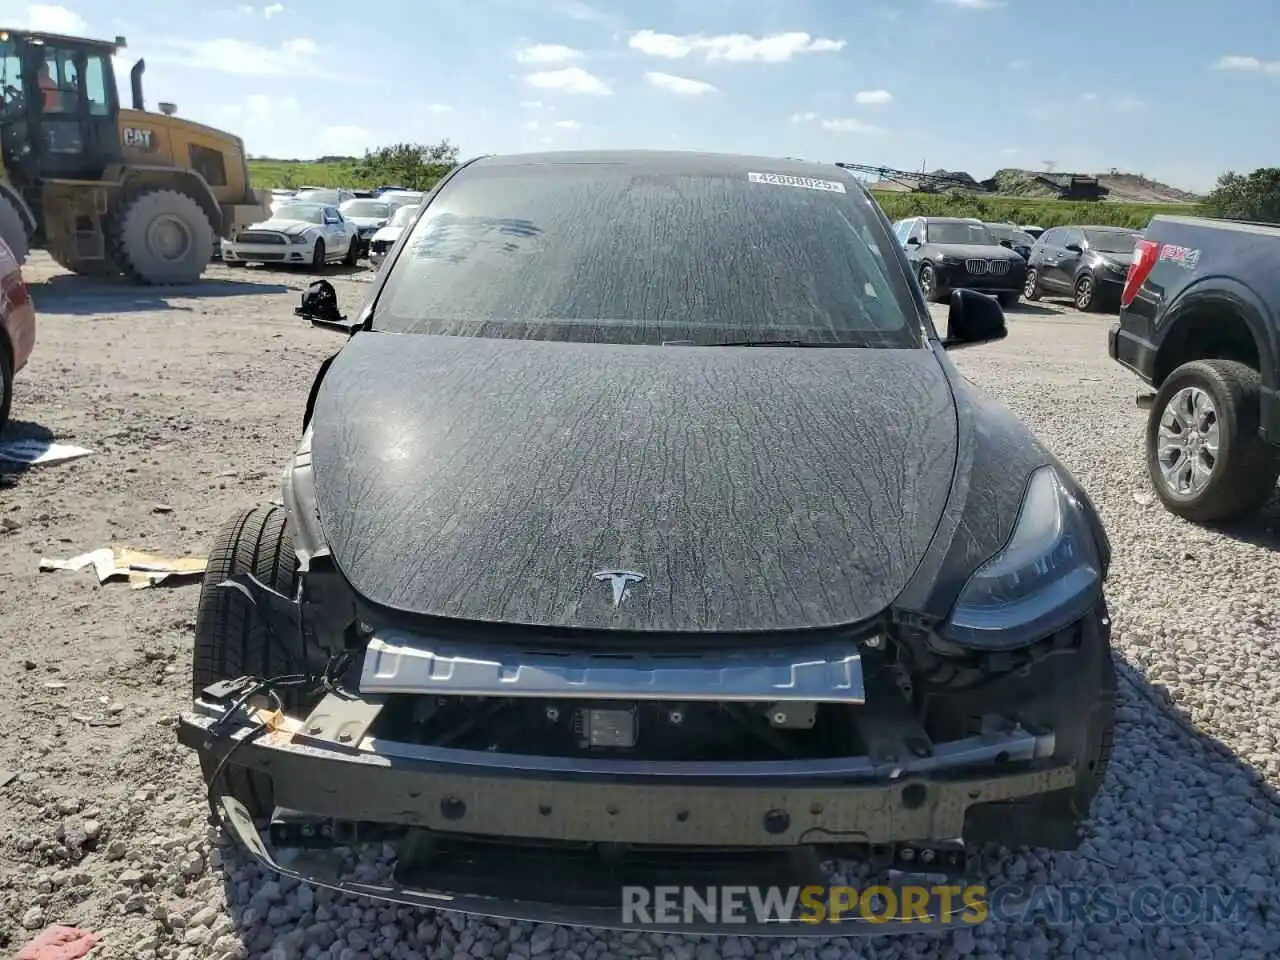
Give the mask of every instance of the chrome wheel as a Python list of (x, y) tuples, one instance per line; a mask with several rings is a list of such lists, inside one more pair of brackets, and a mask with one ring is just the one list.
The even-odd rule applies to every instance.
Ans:
[(1081, 277), (1077, 282), (1075, 292), (1075, 305), (1078, 310), (1086, 311), (1091, 307), (1094, 297), (1094, 283), (1091, 277), (1086, 275)]
[(1164, 483), (1171, 492), (1182, 497), (1196, 496), (1206, 488), (1212, 478), (1218, 460), (1219, 440), (1219, 424), (1217, 411), (1209, 394), (1198, 387), (1185, 387), (1173, 395), (1162, 412), (1158, 430), (1157, 455)]
[(921, 268), (919, 276), (920, 283), (926, 300), (931, 300), (935, 295), (935, 278), (933, 268), (927, 264)]
[(1036, 293), (1036, 289), (1038, 281), (1038, 275), (1036, 269), (1032, 269), (1027, 272), (1024, 284), (1023, 293), (1024, 298), (1029, 299), (1033, 299)]

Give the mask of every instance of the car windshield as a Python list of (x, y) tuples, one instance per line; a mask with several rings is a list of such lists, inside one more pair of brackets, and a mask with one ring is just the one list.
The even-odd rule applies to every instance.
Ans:
[(1138, 239), (1137, 234), (1118, 231), (1085, 231), (1090, 248), (1098, 252), (1121, 254), (1128, 254), (1132, 253)]
[(998, 241), (1008, 241), (1015, 244), (1030, 244), (1034, 242), (1031, 236), (1016, 228), (1008, 225), (988, 224), (988, 228)]
[(927, 243), (936, 244), (998, 245), (997, 239), (985, 224), (962, 221), (927, 221)]
[(313, 189), (315, 190), (304, 190), (299, 192), (295, 195), (295, 199), (326, 205), (335, 205), (339, 203), (340, 196), (338, 190)]
[(420, 208), (418, 205), (400, 206), (395, 212), (390, 221), (389, 225), (395, 227), (405, 227), (409, 225)]
[(418, 220), (374, 307), (372, 328), (392, 332), (642, 344), (717, 344), (764, 340), (877, 347), (908, 347), (921, 344), (920, 323), (898, 265), (888, 261), (897, 254), (865, 200), (851, 190), (762, 182), (746, 173), (618, 162), (591, 164), (498, 164), (472, 167), (449, 181)]
[(389, 205), (385, 202), (374, 200), (357, 199), (345, 202), (341, 207), (341, 212), (348, 217), (373, 218), (387, 218), (390, 212)]
[(293, 203), (287, 203), (280, 206), (274, 214), (277, 219), (294, 220), (318, 224), (323, 223), (323, 207), (315, 204)]

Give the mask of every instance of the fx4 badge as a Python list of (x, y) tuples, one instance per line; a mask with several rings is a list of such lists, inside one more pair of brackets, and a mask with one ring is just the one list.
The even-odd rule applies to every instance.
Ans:
[(638, 572), (622, 570), (607, 570), (594, 573), (592, 578), (601, 582), (610, 582), (612, 589), (613, 604), (615, 608), (619, 607), (629, 594), (629, 589), (631, 585), (640, 583), (646, 579), (644, 575)]

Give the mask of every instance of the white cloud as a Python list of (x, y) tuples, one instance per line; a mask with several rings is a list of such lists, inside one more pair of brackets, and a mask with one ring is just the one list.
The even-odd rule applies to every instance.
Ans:
[(647, 72), (644, 76), (645, 82), (659, 89), (682, 96), (698, 96), (718, 92), (718, 88), (708, 83), (662, 72)]
[(844, 133), (879, 134), (883, 132), (880, 128), (853, 118), (835, 118), (833, 119), (823, 119), (820, 124), (825, 130)]
[(997, 8), (1003, 5), (1003, 0), (938, 0), (938, 2), (965, 9), (980, 10)]
[(1280, 74), (1280, 62), (1272, 61), (1263, 61), (1255, 57), (1249, 56), (1230, 55), (1224, 56), (1214, 65), (1214, 69), (1223, 71), (1260, 72), (1270, 74)]
[(813, 37), (805, 32), (782, 33), (756, 37), (746, 34), (730, 34), (714, 36), (665, 34), (646, 29), (633, 34), (627, 43), (631, 48), (647, 55), (669, 59), (682, 59), (693, 54), (703, 54), (708, 61), (785, 63), (800, 54), (841, 51), (847, 41)]
[(526, 109), (531, 109), (536, 110), (541, 109), (545, 106), (541, 100), (528, 100), (519, 102), (519, 106)]
[(540, 122), (536, 120), (527, 120), (522, 123), (522, 128), (525, 130), (530, 132), (539, 130), (541, 126)]
[(1000, 154), (1006, 156), (1010, 156), (1018, 154), (1020, 149), (1011, 147), (1010, 147), (1000, 149)]
[(285, 8), (282, 4), (275, 3), (264, 7), (262, 12), (265, 18), (269, 19), (283, 12)]
[(516, 57), (519, 62), (533, 64), (540, 64), (561, 63), (582, 57), (581, 51), (559, 44), (535, 44), (521, 49), (517, 51)]
[(554, 126), (560, 129), (567, 130), (576, 130), (581, 129), (582, 124), (575, 120), (569, 119), (561, 120), (555, 122)]
[(69, 35), (83, 35), (87, 32), (88, 24), (81, 16), (63, 6), (42, 4), (31, 4), (26, 7), (25, 19), (20, 22), (21, 27), (28, 30)]
[(795, 113), (790, 118), (791, 123), (798, 123), (811, 122), (818, 119), (818, 115), (814, 112), (805, 112), (801, 113)]
[(1098, 96), (1096, 93), (1088, 92), (1080, 95), (1080, 99), (1083, 101), (1090, 102), (1098, 100)]
[(539, 89), (556, 90), (568, 93), (594, 95), (611, 95), (613, 91), (604, 81), (592, 74), (578, 67), (569, 67), (560, 70), (537, 72), (526, 75), (525, 80), (529, 85)]
[(1135, 97), (1122, 97), (1112, 102), (1113, 108), (1121, 112), (1130, 112), (1143, 109), (1146, 105), (1144, 101)]
[(319, 48), (313, 40), (302, 38), (287, 41), (276, 47), (269, 47), (234, 38), (218, 38), (210, 40), (165, 40), (156, 42), (162, 51), (152, 59), (197, 70), (211, 71), (245, 76), (310, 75), (320, 72)]
[(450, 105), (438, 103), (431, 103), (426, 106), (427, 111), (435, 114), (450, 113), (454, 111), (454, 107)]
[(891, 102), (893, 98), (889, 91), (882, 89), (875, 89), (858, 92), (855, 97), (855, 102), (859, 104), (868, 105), (878, 105), (887, 104)]

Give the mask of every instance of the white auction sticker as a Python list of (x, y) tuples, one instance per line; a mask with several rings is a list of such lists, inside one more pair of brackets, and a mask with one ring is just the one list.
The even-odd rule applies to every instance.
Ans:
[(829, 192), (846, 193), (845, 185), (836, 181), (830, 181), (789, 175), (765, 173), (748, 172), (748, 178), (750, 182), (790, 186)]

